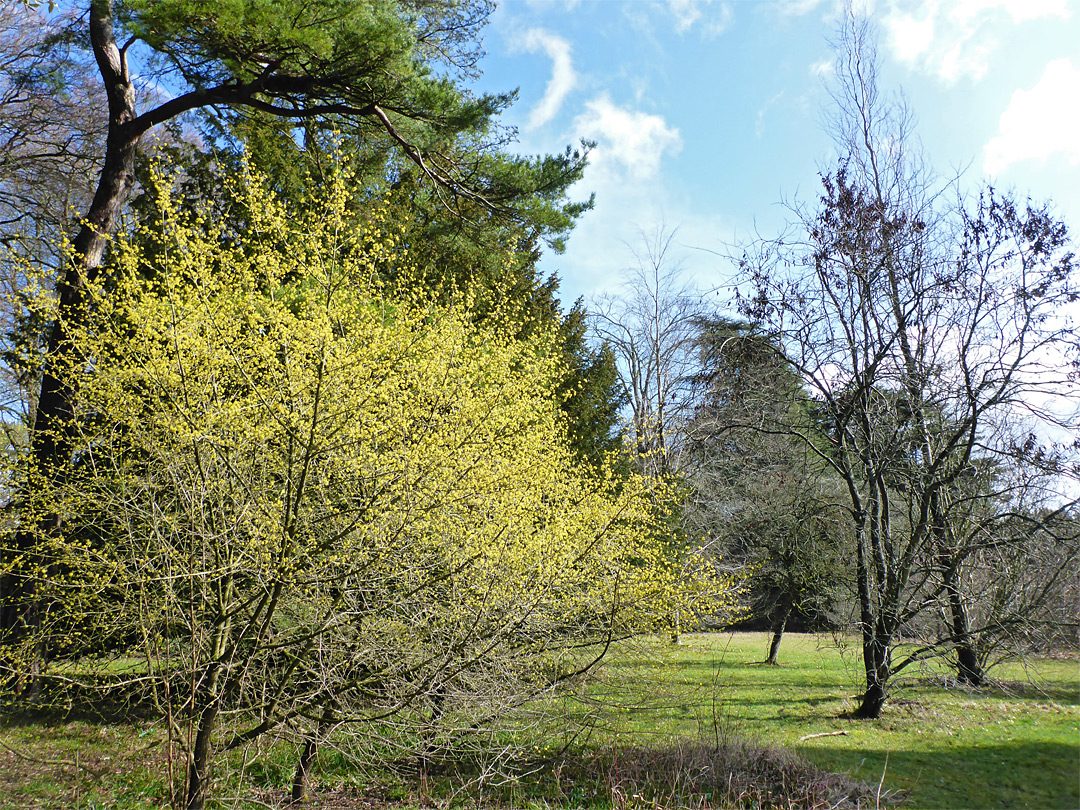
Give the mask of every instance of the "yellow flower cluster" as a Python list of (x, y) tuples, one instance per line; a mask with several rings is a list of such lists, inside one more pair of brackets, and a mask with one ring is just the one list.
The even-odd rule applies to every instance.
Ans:
[(361, 226), (350, 213), (349, 175), (345, 169), (317, 198), (298, 208), (284, 206), (253, 173), (236, 180), (232, 191), (248, 217), (242, 233), (227, 232), (225, 224), (181, 214), (160, 177), (160, 218), (115, 245), (87, 322), (69, 325), (80, 361), (67, 371), (77, 391), (80, 446), (64, 492), (42, 491), (49, 510), (63, 503), (72, 525), (96, 524), (98, 542), (77, 567), (129, 639), (159, 651), (166, 668), (191, 666), (213, 702), (229, 694), (272, 726), (325, 701), (378, 715), (412, 703), (442, 683), (490, 691), (495, 672), (520, 678), (588, 643), (665, 625), (671, 616), (714, 608), (728, 584), (707, 571), (689, 572), (670, 552), (656, 483), (581, 466), (567, 449), (554, 391), (561, 371), (550, 333), (525, 342), (498, 333), (496, 317), (477, 327), (465, 306), (434, 306), (420, 291), (388, 293), (379, 283), (379, 268), (392, 261), (407, 274), (407, 254), (377, 203)]

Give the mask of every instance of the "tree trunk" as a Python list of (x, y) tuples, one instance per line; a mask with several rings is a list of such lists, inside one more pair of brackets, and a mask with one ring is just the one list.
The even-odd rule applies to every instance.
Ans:
[(942, 575), (943, 586), (947, 596), (951, 620), (951, 635), (957, 651), (957, 681), (980, 687), (985, 679), (985, 674), (980, 664), (975, 641), (971, 631), (967, 608), (960, 585), (960, 569), (963, 560), (955, 542), (949, 542), (953, 537), (945, 518), (940, 495), (935, 495), (931, 502), (935, 539), (938, 545), (938, 562)]
[(94, 199), (73, 244), (73, 253), (58, 287), (58, 317), (49, 334), (46, 362), (35, 416), (33, 443), (35, 465), (46, 475), (65, 466), (70, 457), (71, 445), (70, 429), (73, 391), (58, 377), (64, 366), (62, 359), (72, 351), (66, 325), (80, 322), (85, 316), (86, 283), (96, 279), (108, 238), (114, 229), (132, 187), (140, 132), (131, 125), (136, 117), (134, 86), (131, 82), (125, 56), (115, 44), (111, 3), (101, 0), (91, 2), (89, 26), (94, 53), (105, 87), (109, 104), (109, 122), (105, 160)]
[(951, 578), (947, 584), (952, 622), (952, 631), (957, 651), (957, 677), (959, 682), (981, 687), (985, 679), (985, 674), (980, 664), (965, 605), (960, 590)]
[(209, 793), (209, 770), (212, 750), (211, 745), (218, 712), (216, 699), (212, 704), (206, 707), (201, 714), (195, 744), (191, 753), (187, 771), (187, 785), (186, 810), (204, 810)]
[[(40, 390), (31, 431), (31, 472), (47, 487), (63, 484), (71, 462), (74, 391), (64, 373), (72, 352), (69, 328), (85, 318), (86, 283), (95, 279), (102, 260), (108, 236), (112, 232), (132, 186), (139, 133), (132, 124), (136, 116), (134, 88), (130, 80), (125, 54), (116, 46), (113, 27), (113, 10), (108, 0), (93, 0), (90, 6), (89, 26), (92, 45), (109, 100), (109, 125), (104, 164), (95, 196), (72, 246), (72, 255), (57, 284), (58, 314), (48, 336)], [(41, 538), (53, 536), (63, 527), (59, 514), (46, 514), (31, 521), (36, 530), (27, 528), (15, 533), (13, 548), (5, 550), (8, 560), (17, 562), (0, 580), (0, 643), (6, 648), (0, 658), (0, 668), (14, 671), (40, 668), (44, 663), (45, 641), (34, 637), (42, 634), (41, 618), (45, 610), (40, 601), (38, 582), (55, 574), (52, 563), (39, 549)], [(39, 650), (40, 660), (20, 663), (14, 648), (29, 644)]]
[(305, 741), (294, 777), (291, 790), (291, 802), (295, 803), (303, 801), (306, 797), (310, 778), (311, 768), (317, 755), (321, 741), (326, 736), (334, 721), (335, 713), (332, 705), (325, 708), (317, 727)]
[(854, 717), (868, 719), (878, 718), (887, 697), (886, 686), (888, 678), (888, 644), (882, 645), (880, 638), (880, 626), (876, 614), (871, 583), (871, 571), (868, 559), (865, 519), (860, 513), (856, 526), (857, 580), (860, 608), (860, 621), (863, 639), (863, 657), (866, 682), (866, 688)]
[(319, 732), (314, 732), (306, 740), (298, 762), (297, 769), (292, 783), (291, 794), (291, 801), (295, 803), (305, 800), (309, 781), (310, 769), (318, 752), (319, 738)]
[(860, 704), (854, 713), (855, 717), (863, 719), (877, 719), (887, 699), (887, 687), (891, 672), (891, 636), (877, 623), (873, 628), (864, 628), (864, 664), (867, 688), (861, 697)]
[(778, 652), (780, 644), (788, 622), (793, 611), (793, 601), (789, 598), (785, 600), (785, 606), (774, 623), (771, 640), (766, 663), (770, 665), (778, 665)]
[(885, 634), (881, 621), (881, 605), (875, 605), (870, 562), (867, 558), (872, 556), (866, 547), (869, 539), (865, 533), (865, 522), (857, 526), (857, 572), (860, 608), (860, 620), (863, 639), (863, 657), (866, 682), (866, 689), (855, 712), (856, 717), (866, 719), (877, 719), (887, 698), (887, 684), (890, 673), (890, 650), (891, 638)]
[(186, 810), (204, 810), (209, 794), (209, 776), (213, 751), (212, 744), (221, 705), (223, 668), (221, 661), (224, 657), (228, 632), (228, 619), (220, 618), (213, 645), (214, 659), (207, 665), (203, 681), (192, 697), (192, 714), (201, 707), (195, 741), (190, 754), (187, 771)]
[(861, 719), (877, 719), (887, 699), (886, 683), (878, 679), (869, 684), (867, 689), (861, 697), (859, 706), (856, 710), (854, 716)]

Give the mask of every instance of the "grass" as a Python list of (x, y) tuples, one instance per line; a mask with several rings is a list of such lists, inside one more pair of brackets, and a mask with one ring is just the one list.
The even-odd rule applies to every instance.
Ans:
[[(511, 807), (640, 809), (677, 806), (826, 807), (849, 795), (861, 796), (861, 807), (875, 807), (879, 782), (887, 802), (918, 810), (937, 808), (1075, 808), (1080, 806), (1080, 660), (1041, 660), (1029, 671), (1018, 664), (993, 670), (997, 684), (981, 690), (946, 688), (947, 671), (933, 665), (909, 672), (899, 679), (881, 719), (861, 722), (843, 716), (854, 707), (861, 673), (855, 651), (839, 651), (832, 640), (790, 634), (783, 643), (779, 668), (760, 664), (768, 645), (765, 634), (685, 634), (678, 646), (647, 638), (623, 645), (575, 697), (561, 700), (558, 722), (520, 764), (525, 775), (489, 788), (483, 800)], [(0, 731), (0, 808), (113, 808), (131, 810), (164, 806), (168, 799), (164, 746), (159, 726), (75, 721), (6, 723)], [(468, 763), (453, 763), (422, 781), (413, 769), (357, 768), (329, 749), (320, 757), (314, 807), (416, 807), (432, 801), (479, 807), (481, 794), (460, 790), (460, 776), (475, 776)], [(241, 759), (234, 760), (233, 778), (224, 791), (245, 797), (244, 807), (274, 806), (284, 794), (296, 760), (290, 746), (265, 746), (239, 777)], [(804, 761), (851, 778), (831, 779)]]
[(784, 639), (779, 668), (761, 664), (768, 642), (766, 634), (685, 635), (679, 648), (645, 650), (616, 659), (607, 669), (610, 684), (649, 683), (654, 696), (651, 707), (633, 705), (631, 695), (612, 688), (611, 702), (625, 701), (621, 718), (616, 710), (607, 717), (607, 733), (614, 739), (664, 738), (700, 732), (711, 723), (714, 706), (719, 727), (732, 734), (792, 749), (818, 765), (876, 785), (882, 778), (885, 791), (907, 796), (903, 806), (920, 810), (935, 808), (1075, 808), (1080, 806), (1080, 661), (1040, 661), (1030, 670), (1017, 663), (990, 672), (997, 684), (981, 690), (944, 687), (948, 672), (934, 664), (899, 676), (882, 717), (874, 722), (846, 718), (860, 689), (860, 669), (855, 650), (841, 655), (832, 640), (793, 634)]
[(0, 808), (7, 810), (36, 810), (40, 808), (138, 808), (163, 807), (169, 800), (163, 777), (167, 770), (160, 737), (154, 728), (119, 724), (110, 724), (74, 720), (67, 722), (7, 723), (0, 732)]

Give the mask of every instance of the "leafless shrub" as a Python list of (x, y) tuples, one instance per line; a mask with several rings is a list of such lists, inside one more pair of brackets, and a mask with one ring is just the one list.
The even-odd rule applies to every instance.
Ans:
[(637, 746), (613, 749), (590, 757), (567, 758), (556, 766), (562, 784), (579, 784), (595, 780), (609, 792), (614, 810), (641, 810), (645, 808), (723, 808), (736, 807), (851, 810), (898, 803), (900, 795), (880, 796), (876, 787), (855, 782), (847, 777), (822, 770), (790, 752), (724, 734), (718, 739), (679, 740), (663, 746)]

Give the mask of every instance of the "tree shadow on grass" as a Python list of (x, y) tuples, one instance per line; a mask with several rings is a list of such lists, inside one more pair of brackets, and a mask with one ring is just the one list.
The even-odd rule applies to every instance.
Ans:
[(1072, 810), (1080, 805), (1080, 769), (1077, 746), (1050, 742), (1023, 742), (1009, 745), (951, 746), (945, 749), (916, 751), (903, 749), (890, 751), (866, 747), (854, 749), (828, 748), (803, 745), (794, 747), (807, 759), (832, 771), (846, 774), (855, 780), (876, 784), (882, 781), (885, 789), (910, 792), (908, 807), (926, 810), (1034, 808), (1038, 810)]

